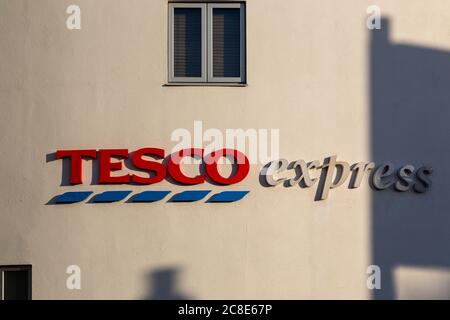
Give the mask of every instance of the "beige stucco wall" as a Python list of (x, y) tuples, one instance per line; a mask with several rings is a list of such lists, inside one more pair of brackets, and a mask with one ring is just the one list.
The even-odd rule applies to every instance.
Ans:
[[(176, 203), (133, 204), (125, 203), (101, 204), (45, 205), (51, 198), (65, 191), (85, 190), (102, 191), (108, 190), (185, 189), (165, 182), (155, 187), (90, 185), (90, 165), (84, 164), (85, 186), (61, 186), (61, 161), (46, 162), (46, 155), (60, 149), (161, 147), (171, 150), (170, 133), (178, 127), (192, 129), (194, 120), (202, 120), (206, 128), (280, 128), (280, 155), (288, 159), (318, 160), (333, 154), (351, 163), (370, 160), (369, 103), (369, 32), (365, 26), (366, 8), (372, 1), (247, 0), (247, 87), (164, 87), (167, 77), (167, 0), (161, 0), (37, 0), (0, 0), (0, 144), (3, 154), (0, 158), (0, 265), (33, 264), (33, 299), (151, 298), (155, 284), (151, 274), (158, 270), (177, 270), (173, 291), (188, 298), (370, 298), (371, 294), (366, 287), (366, 267), (371, 264), (370, 188), (366, 183), (353, 191), (343, 186), (332, 191), (327, 201), (314, 201), (315, 189), (285, 188), (264, 188), (258, 182), (259, 165), (253, 166), (248, 179), (233, 188), (252, 191), (245, 199), (234, 204)], [(446, 1), (377, 1), (384, 13), (393, 19), (391, 39), (449, 48), (448, 38), (450, 3)], [(65, 28), (66, 7), (74, 3), (80, 5), (82, 12), (82, 30), (70, 31)], [(82, 269), (82, 290), (67, 290), (65, 268), (74, 263)], [(418, 14), (427, 24), (426, 30), (415, 20)], [(210, 186), (212, 190), (219, 191), (222, 187)]]

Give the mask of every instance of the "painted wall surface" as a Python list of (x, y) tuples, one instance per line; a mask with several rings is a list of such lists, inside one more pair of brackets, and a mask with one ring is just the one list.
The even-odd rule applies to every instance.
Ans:
[[(433, 249), (437, 242), (441, 247), (436, 260), (390, 259), (388, 265), (400, 298), (417, 297), (424, 283), (423, 296), (450, 297), (448, 235), (442, 227), (449, 226), (450, 205), (445, 201), (448, 151), (436, 152), (440, 148), (447, 149), (432, 139), (421, 144), (421, 153), (397, 153), (389, 159), (390, 153), (378, 153), (395, 134), (396, 122), (390, 124), (389, 135), (383, 135), (381, 121), (390, 115), (374, 113), (373, 81), (384, 81), (373, 77), (373, 45), (378, 44), (366, 27), (367, 7), (372, 1), (290, 0), (279, 1), (247, 0), (247, 87), (167, 87), (167, 0), (33, 0), (0, 0), (0, 144), (3, 154), (0, 159), (0, 265), (33, 264), (33, 299), (136, 299), (159, 298), (260, 299), (372, 298), (375, 294), (366, 287), (366, 268), (375, 262), (374, 243), (383, 233), (372, 214), (389, 212), (391, 219), (400, 208), (407, 213), (406, 199), (422, 210), (416, 212), (417, 225), (426, 220), (426, 230), (402, 229), (402, 221), (408, 222), (404, 213), (389, 234), (394, 243), (397, 229), (406, 237), (422, 232), (432, 235), (437, 222), (441, 227), (435, 242), (403, 244), (411, 256)], [(174, 144), (169, 137), (176, 128), (193, 129), (194, 120), (202, 120), (205, 128), (272, 128), (280, 130), (280, 156), (289, 160), (304, 159), (309, 161), (337, 154), (339, 159), (353, 163), (361, 161), (393, 161), (396, 165), (429, 163), (435, 170), (433, 188), (425, 195), (401, 194), (386, 189), (384, 197), (376, 198), (366, 179), (358, 189), (349, 189), (346, 184), (331, 191), (327, 201), (314, 201), (315, 188), (265, 188), (257, 181), (261, 165), (252, 165), (248, 178), (230, 189), (251, 191), (241, 202), (228, 204), (176, 203), (133, 204), (129, 203), (54, 205), (48, 203), (53, 197), (66, 191), (87, 190), (98, 192), (109, 190), (183, 190), (187, 188), (164, 181), (155, 187), (91, 185), (91, 163), (83, 162), (85, 185), (72, 186), (62, 185), (62, 161), (52, 161), (52, 154), (58, 149), (79, 149), (161, 147), (169, 151)], [(413, 0), (391, 1), (381, 0), (376, 2), (390, 22), (387, 41), (441, 50), (449, 62), (450, 2)], [(448, 76), (436, 77), (432, 73), (427, 95), (441, 107), (450, 102), (444, 89), (433, 95), (433, 87), (448, 85)], [(82, 30), (69, 31), (65, 26), (67, 6), (76, 3), (82, 9)], [(80, 265), (82, 272), (82, 290), (66, 290), (66, 270), (68, 265)], [(437, 293), (428, 294), (427, 276), (443, 285)], [(426, 133), (436, 122), (429, 120), (416, 129)], [(226, 190), (218, 185), (202, 185), (190, 189)], [(424, 266), (440, 269), (427, 274), (427, 270), (411, 271), (407, 268)], [(450, 120), (449, 110), (440, 109), (441, 122)], [(436, 135), (449, 138), (449, 130), (443, 125)], [(390, 106), (403, 105), (405, 93)], [(427, 101), (421, 100), (416, 107), (427, 109)], [(412, 86), (407, 89), (414, 93), (421, 88)], [(407, 146), (414, 149), (414, 141), (408, 141)], [(408, 267), (394, 269), (404, 262)], [(395, 56), (394, 62), (402, 61), (401, 56)]]

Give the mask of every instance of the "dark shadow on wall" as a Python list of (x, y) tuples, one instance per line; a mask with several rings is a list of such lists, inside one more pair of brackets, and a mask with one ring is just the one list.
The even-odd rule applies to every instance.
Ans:
[[(371, 31), (370, 51), (371, 69), (371, 145), (372, 159), (377, 163), (392, 162), (398, 167), (409, 162), (417, 168), (423, 165), (430, 165), (433, 169), (431, 188), (424, 194), (409, 192), (400, 193), (390, 190), (372, 193), (372, 228), (373, 263), (381, 267), (382, 290), (374, 290), (374, 299), (394, 299), (398, 297), (394, 283), (393, 273), (395, 266), (450, 268), (450, 116), (450, 51), (405, 44), (392, 43), (389, 38), (389, 21), (383, 18), (381, 30)], [(415, 295), (425, 298), (433, 293), (422, 292)]]
[(178, 281), (179, 269), (175, 268), (163, 268), (152, 271), (146, 275), (146, 282), (148, 285), (148, 294), (143, 299), (150, 300), (179, 300), (194, 299), (182, 293), (178, 287)]

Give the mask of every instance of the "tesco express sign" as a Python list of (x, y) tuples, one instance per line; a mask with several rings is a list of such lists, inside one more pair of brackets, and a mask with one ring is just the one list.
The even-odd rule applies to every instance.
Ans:
[[(119, 149), (57, 150), (56, 159), (70, 159), (70, 185), (83, 184), (82, 161), (90, 159), (98, 161), (98, 184), (121, 184), (150, 185), (160, 182), (169, 177), (178, 185), (190, 186), (202, 184), (206, 181), (216, 185), (228, 186), (237, 184), (245, 179), (248, 175), (250, 167), (248, 158), (244, 153), (234, 149), (222, 149), (206, 154), (203, 148), (187, 148), (166, 156), (165, 150), (160, 148), (142, 148), (132, 152), (127, 149)], [(307, 162), (301, 159), (291, 162), (285, 159), (279, 159), (266, 164), (259, 173), (265, 187), (273, 187), (279, 185), (290, 187), (297, 185), (302, 188), (317, 186), (316, 200), (323, 200), (327, 198), (330, 190), (340, 186), (351, 176), (349, 188), (358, 188), (366, 174), (370, 183), (375, 190), (393, 189), (399, 192), (413, 191), (417, 193), (424, 193), (431, 187), (430, 177), (433, 171), (430, 166), (422, 166), (417, 169), (411, 165), (405, 165), (397, 169), (392, 164), (387, 163), (377, 166), (372, 162), (360, 162), (352, 165), (343, 161), (338, 161), (335, 154), (321, 162), (317, 160)], [(234, 202), (242, 199), (250, 191), (244, 190), (227, 190), (215, 194), (206, 202)], [(204, 198), (213, 190), (187, 190), (172, 196), (170, 202), (193, 202)], [(135, 195), (128, 200), (132, 202), (153, 202), (161, 200), (171, 192), (166, 190), (147, 190)], [(67, 192), (55, 198), (55, 203), (74, 203), (86, 200), (94, 192), (88, 191)], [(121, 190), (119, 191), (107, 191), (92, 198), (93, 202), (115, 202), (125, 199), (132, 191)], [(192, 176), (182, 172), (182, 160), (187, 157), (199, 160), (199, 174)], [(220, 173), (219, 162), (227, 157), (231, 162), (233, 167), (231, 175), (225, 176)], [(129, 161), (136, 172), (118, 175), (116, 171), (123, 170), (124, 161)]]

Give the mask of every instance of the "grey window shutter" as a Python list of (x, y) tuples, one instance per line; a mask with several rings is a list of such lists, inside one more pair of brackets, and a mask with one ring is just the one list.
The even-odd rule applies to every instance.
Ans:
[(240, 56), (241, 50), (240, 46), (241, 42), (240, 25), (240, 8), (213, 8), (212, 33), (213, 50), (212, 54), (213, 62), (213, 77), (240, 77), (240, 72), (241, 68), (240, 63), (241, 61)]
[(173, 30), (174, 34), (173, 47), (173, 52), (174, 56), (173, 67), (175, 77), (202, 77), (202, 13), (201, 8), (174, 8), (174, 23)]

